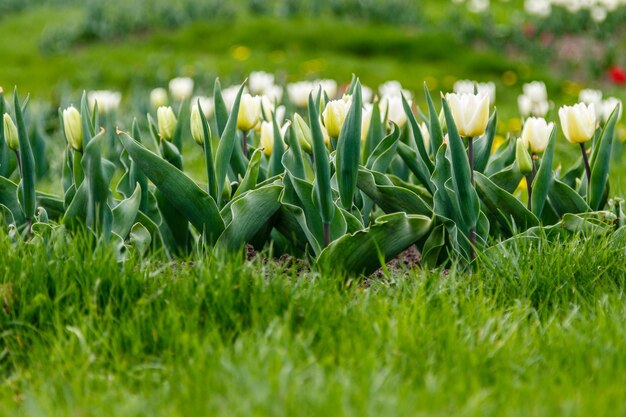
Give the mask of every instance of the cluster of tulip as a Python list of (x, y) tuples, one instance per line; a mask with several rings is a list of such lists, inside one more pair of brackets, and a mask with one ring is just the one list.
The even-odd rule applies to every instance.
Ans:
[[(158, 249), (169, 256), (206, 251), (237, 251), (246, 244), (309, 257), (316, 266), (352, 273), (368, 273), (414, 244), (419, 249), (424, 266), (453, 262), (469, 263), (490, 244), (521, 234), (553, 238), (567, 233), (621, 227), (626, 223), (623, 201), (608, 197), (610, 153), (621, 106), (617, 101), (606, 121), (598, 122), (594, 103), (562, 107), (558, 114), (565, 139), (581, 148), (581, 160), (566, 172), (552, 170), (557, 129), (541, 117), (526, 118), (520, 138), (511, 136), (493, 152), (497, 121), (490, 86), (458, 84), (457, 92), (441, 96), (441, 107), (438, 111), (428, 89), (424, 88), (427, 112), (416, 111), (411, 94), (394, 81), (380, 87), (380, 99), (363, 88), (356, 77), (340, 96), (336, 83), (294, 84), (287, 87), (290, 102), (281, 105), (282, 91), (268, 74), (256, 73), (230, 97), (216, 79), (213, 97), (192, 97), (193, 81), (179, 78), (170, 83), (171, 96), (181, 104), (177, 113), (167, 105), (168, 92), (156, 89), (150, 95), (156, 110), (156, 122), (149, 113), (145, 130), (136, 119), (129, 130), (108, 131), (101, 126), (99, 114), (112, 108), (84, 95), (79, 109), (71, 107), (59, 112), (67, 144), (62, 173), (63, 196), (50, 195), (36, 190), (33, 155), (24, 116), (26, 106), (14, 93), (13, 119), (2, 96), (0, 102), (4, 120), (0, 135), (0, 160), (12, 149), (18, 162), (18, 170), (0, 175), (0, 215), (16, 239), (48, 239), (51, 235), (84, 228), (118, 248), (120, 259)], [(183, 172), (183, 144), (189, 135), (203, 152), (207, 182), (200, 185)], [(107, 135), (121, 144), (120, 152), (106, 156), (103, 149)], [(527, 203), (514, 192), (525, 177), (528, 190)], [(293, 110), (291, 119), (283, 122), (288, 109)], [(105, 94), (116, 104), (120, 98)]]

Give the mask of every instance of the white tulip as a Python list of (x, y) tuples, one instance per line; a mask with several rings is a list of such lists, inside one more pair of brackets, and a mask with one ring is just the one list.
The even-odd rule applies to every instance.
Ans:
[(561, 123), (561, 127), (567, 140), (573, 144), (586, 142), (592, 139), (596, 128), (596, 114), (594, 104), (585, 105), (584, 103), (579, 103), (573, 106), (564, 106), (559, 109), (559, 116)]
[(153, 108), (157, 108), (168, 105), (168, 95), (167, 91), (163, 88), (156, 88), (151, 91), (150, 96), (150, 102)]
[(252, 72), (249, 77), (249, 86), (251, 94), (264, 94), (268, 88), (272, 87), (274, 83), (274, 75), (261, 71)]
[(194, 81), (190, 78), (186, 77), (178, 77), (170, 80), (169, 85), (170, 93), (175, 100), (183, 101), (181, 100), (191, 97), (193, 90), (194, 85)]
[(365, 140), (367, 137), (369, 132), (369, 128), (370, 128), (373, 109), (373, 104), (369, 103), (365, 103), (362, 111), (361, 134), (361, 140)]
[[(264, 121), (261, 125), (260, 144), (263, 149), (263, 153), (268, 157), (272, 154), (273, 150), (274, 142), (274, 136), (273, 123)], [(284, 137), (286, 132), (290, 125), (290, 122), (286, 122), (280, 129), (280, 136), (284, 144)]]
[(330, 137), (334, 138), (338, 138), (351, 104), (351, 100), (348, 96), (343, 99), (337, 100), (332, 100), (328, 102), (322, 114), (322, 118), (327, 131)]
[(476, 137), (481, 136), (485, 132), (489, 119), (489, 96), (478, 94), (447, 94), (446, 99), (450, 107), (451, 112), (460, 135), (466, 137)]
[(176, 117), (172, 108), (163, 106), (158, 108), (157, 113), (157, 123), (159, 128), (159, 132), (162, 138), (167, 140), (171, 140), (173, 136), (176, 129), (177, 121)]
[(523, 94), (529, 98), (533, 102), (538, 102), (547, 101), (548, 99), (547, 90), (544, 82), (539, 81), (534, 81), (523, 85)]
[(610, 97), (602, 101), (601, 106), (601, 115), (604, 122), (607, 122), (609, 118), (615, 109), (618, 106), (618, 114), (617, 119), (620, 120), (622, 115), (622, 101), (614, 97)]
[(530, 149), (531, 152), (536, 154), (541, 153), (546, 149), (551, 134), (554, 127), (554, 123), (547, 123), (545, 119), (532, 117), (525, 120), (521, 137), (526, 147)]
[(83, 136), (81, 115), (75, 107), (71, 106), (63, 111), (63, 117), (64, 131), (69, 145), (76, 151), (82, 152), (82, 146)]
[[(399, 96), (384, 96), (380, 102), (380, 111), (383, 118), (386, 114), (387, 120), (388, 120), (394, 123), (400, 127), (402, 127), (406, 124), (407, 120), (407, 116), (404, 110), (402, 102), (402, 98)], [(412, 103), (409, 99), (409, 107)]]
[(302, 108), (306, 108), (308, 104), (308, 100), (309, 96), (313, 89), (313, 84), (307, 81), (302, 81), (294, 83), (287, 85), (287, 90), (290, 101), (296, 106)]
[(87, 95), (88, 103), (90, 108), (93, 110), (97, 101), (98, 109), (99, 113), (106, 113), (118, 109), (121, 99), (121, 94), (120, 92), (105, 90), (98, 90), (94, 91), (90, 91)]
[[(240, 88), (240, 86), (235, 85), (226, 88), (221, 91), (222, 98), (228, 112), (232, 112), (232, 108), (233, 106)], [(244, 87), (243, 94), (247, 93), (247, 88)]]
[(213, 97), (200, 96), (196, 96), (191, 99), (191, 106), (192, 110), (197, 107), (198, 101), (200, 102), (200, 106), (204, 114), (209, 119), (214, 113), (215, 106), (214, 105), (214, 101)]
[(241, 98), (237, 122), (238, 129), (244, 132), (247, 132), (256, 127), (261, 118), (261, 96), (252, 96), (249, 94), (244, 94)]

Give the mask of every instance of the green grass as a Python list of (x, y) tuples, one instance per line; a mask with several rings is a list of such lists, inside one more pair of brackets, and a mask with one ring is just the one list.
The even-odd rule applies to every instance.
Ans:
[(12, 245), (4, 232), (0, 237), (0, 277), (3, 306), (0, 310), (0, 372), (0, 415), (15, 416), (188, 416), (192, 415), (235, 416), (606, 416), (625, 415), (626, 376), (626, 306), (623, 291), (626, 274), (626, 236), (580, 238), (555, 244), (521, 241), (493, 251), (472, 273), (415, 270), (365, 284), (304, 272), (272, 261), (204, 258), (194, 262), (132, 261), (120, 266), (106, 247), (95, 249), (78, 239), (54, 241), (49, 244)]

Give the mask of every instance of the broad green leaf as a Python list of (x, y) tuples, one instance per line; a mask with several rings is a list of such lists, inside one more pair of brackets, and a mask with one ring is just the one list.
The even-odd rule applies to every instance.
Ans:
[(277, 122), (275, 113), (272, 113), (273, 135), (273, 147), (269, 162), (268, 173), (269, 177), (280, 174), (284, 172), (284, 168), (282, 164), (282, 160), (285, 150), (284, 144), (280, 127), (279, 127)]
[(26, 221), (32, 220), (35, 214), (36, 208), (36, 190), (35, 179), (36, 173), (34, 157), (32, 151), (26, 128), (23, 111), (18, 98), (17, 89), (15, 87), (14, 96), (14, 103), (19, 144), (21, 165), (22, 179), (19, 185), (21, 194), (23, 196), (22, 207)]
[(429, 125), (431, 140), (430, 152), (435, 157), (440, 147), (443, 142), (443, 132), (439, 121), (438, 114), (434, 106), (431, 95), (425, 82), (424, 84), (424, 90), (426, 98), (429, 111)]
[(537, 217), (541, 217), (548, 193), (554, 179), (553, 176), (552, 167), (556, 138), (556, 128), (554, 128), (552, 132), (547, 146), (542, 158), (540, 166), (532, 183), (532, 191), (531, 208), (533, 212)]
[(332, 222), (335, 210), (335, 205), (332, 198), (332, 192), (330, 182), (330, 165), (329, 158), (322, 131), (317, 110), (312, 95), (309, 95), (309, 116), (311, 128), (313, 153), (315, 168), (315, 181), (316, 185), (315, 189), (317, 204), (319, 208), (321, 218), (323, 223), (328, 224)]
[(419, 182), (431, 192), (434, 192), (434, 188), (430, 178), (431, 176), (428, 170), (419, 157), (416, 151), (409, 146), (399, 141), (397, 150), (399, 155), (411, 172), (415, 175)]
[(512, 194), (517, 188), (519, 184), (523, 177), (521, 172), (517, 163), (514, 163), (502, 170), (490, 176), (490, 180), (503, 189), (508, 192)]
[(235, 143), (238, 139), (237, 134), (237, 122), (241, 97), (244, 89), (243, 83), (238, 92), (231, 112), (220, 139), (216, 154), (216, 175), (218, 202), (217, 200), (218, 205), (220, 204), (224, 185), (232, 154), (235, 147)]
[(613, 139), (615, 135), (615, 127), (619, 116), (620, 106), (617, 106), (614, 110), (609, 118), (600, 138), (597, 147), (597, 151), (592, 161), (591, 176), (591, 180), (589, 186), (588, 202), (591, 209), (596, 210), (600, 209), (604, 199), (605, 189), (607, 187)]
[(554, 179), (549, 190), (548, 195), (551, 204), (559, 217), (563, 217), (566, 213), (581, 213), (590, 211), (590, 209), (584, 198), (579, 195), (576, 191), (558, 179)]
[(135, 141), (124, 132), (120, 132), (119, 138), (129, 154), (135, 161), (139, 167), (164, 195), (173, 206), (184, 215), (186, 219), (190, 221), (199, 232), (205, 234), (206, 239), (211, 245), (224, 230), (224, 225), (215, 201), (204, 191), (197, 186), (192, 180), (179, 170)]
[(459, 204), (463, 209), (460, 214), (469, 229), (475, 228), (478, 220), (479, 208), (478, 198), (470, 180), (470, 167), (469, 162), (464, 145), (456, 127), (451, 111), (446, 100), (442, 99), (448, 132), (452, 173), (452, 179)]
[(358, 183), (358, 187), (382, 209), (385, 213), (404, 212), (411, 214), (420, 214), (428, 216), (432, 216), (432, 209), (417, 195), (412, 191), (408, 189), (396, 186), (383, 174), (362, 168), (359, 170)]
[(403, 94), (401, 94), (403, 109), (407, 116), (409, 124), (417, 151), (422, 160), (422, 161), (427, 168), (430, 174), (434, 169), (434, 163), (430, 160), (418, 122), (409, 104)]
[(25, 222), (24, 214), (21, 206), (18, 200), (18, 185), (14, 183), (10, 180), (4, 177), (0, 176), (0, 205), (6, 207), (11, 213), (18, 226)]
[(218, 137), (222, 137), (224, 131), (229, 117), (229, 109), (227, 109), (225, 102), (221, 93), (221, 85), (219, 79), (220, 78), (216, 78), (214, 85), (214, 96), (215, 116), (217, 127)]
[(261, 162), (262, 152), (260, 148), (255, 150), (252, 156), (245, 175), (236, 191), (233, 196), (233, 200), (244, 193), (252, 189), (256, 186), (259, 174), (260, 162)]
[(431, 219), (425, 216), (417, 215), (408, 215), (404, 213), (396, 213), (379, 217), (371, 227), (351, 234), (347, 234), (330, 244), (320, 255), (316, 264), (324, 270), (335, 273), (344, 273), (349, 275), (370, 274), (413, 244), (429, 231), (431, 224)]
[(249, 191), (233, 202), (229, 207), (232, 214), (232, 219), (216, 243), (217, 250), (235, 251), (241, 249), (245, 243), (250, 241), (257, 233), (274, 215), (281, 205), (279, 198), (282, 191), (282, 186), (277, 184), (265, 186), (254, 190)]
[(132, 227), (130, 231), (130, 244), (136, 249), (139, 256), (143, 256), (147, 252), (150, 247), (152, 243), (152, 237), (150, 232), (145, 226), (140, 223), (135, 223)]
[(518, 199), (495, 184), (487, 177), (480, 173), (476, 172), (475, 177), (477, 190), (491, 221), (497, 221), (503, 229), (509, 233), (516, 231), (513, 227), (524, 230), (530, 227), (537, 226), (539, 222), (536, 216), (525, 207)]
[(215, 170), (215, 166), (212, 147), (212, 140), (210, 127), (200, 103), (199, 99), (197, 103), (203, 128), (203, 133), (204, 141), (202, 146), (204, 151), (205, 165), (207, 173), (207, 190), (210, 196), (216, 201), (218, 200), (218, 190)]
[(497, 111), (494, 111), (488, 123), (485, 134), (474, 142), (474, 171), (484, 172), (487, 166), (487, 164), (491, 155), (491, 151), (496, 133), (497, 125)]
[(338, 187), (341, 204), (349, 212), (352, 208), (354, 195), (356, 191), (359, 161), (360, 157), (361, 134), (362, 112), (361, 87), (360, 83), (357, 79), (352, 99), (352, 103), (342, 127), (338, 138), (335, 162)]
[(396, 124), (392, 123), (392, 132), (378, 144), (368, 159), (366, 165), (367, 168), (371, 170), (383, 173), (387, 172), (388, 169), (391, 162), (396, 155), (400, 130)]
[(120, 202), (117, 206), (112, 209), (113, 219), (112, 228), (112, 232), (125, 239), (135, 223), (138, 211), (142, 200), (141, 196), (142, 192), (141, 187), (137, 185), (132, 195), (128, 198)]

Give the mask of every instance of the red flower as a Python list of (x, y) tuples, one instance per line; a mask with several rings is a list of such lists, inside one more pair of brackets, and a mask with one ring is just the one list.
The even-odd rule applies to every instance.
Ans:
[(608, 73), (610, 80), (615, 84), (626, 84), (626, 69), (622, 67), (618, 66), (613, 66), (609, 69)]

